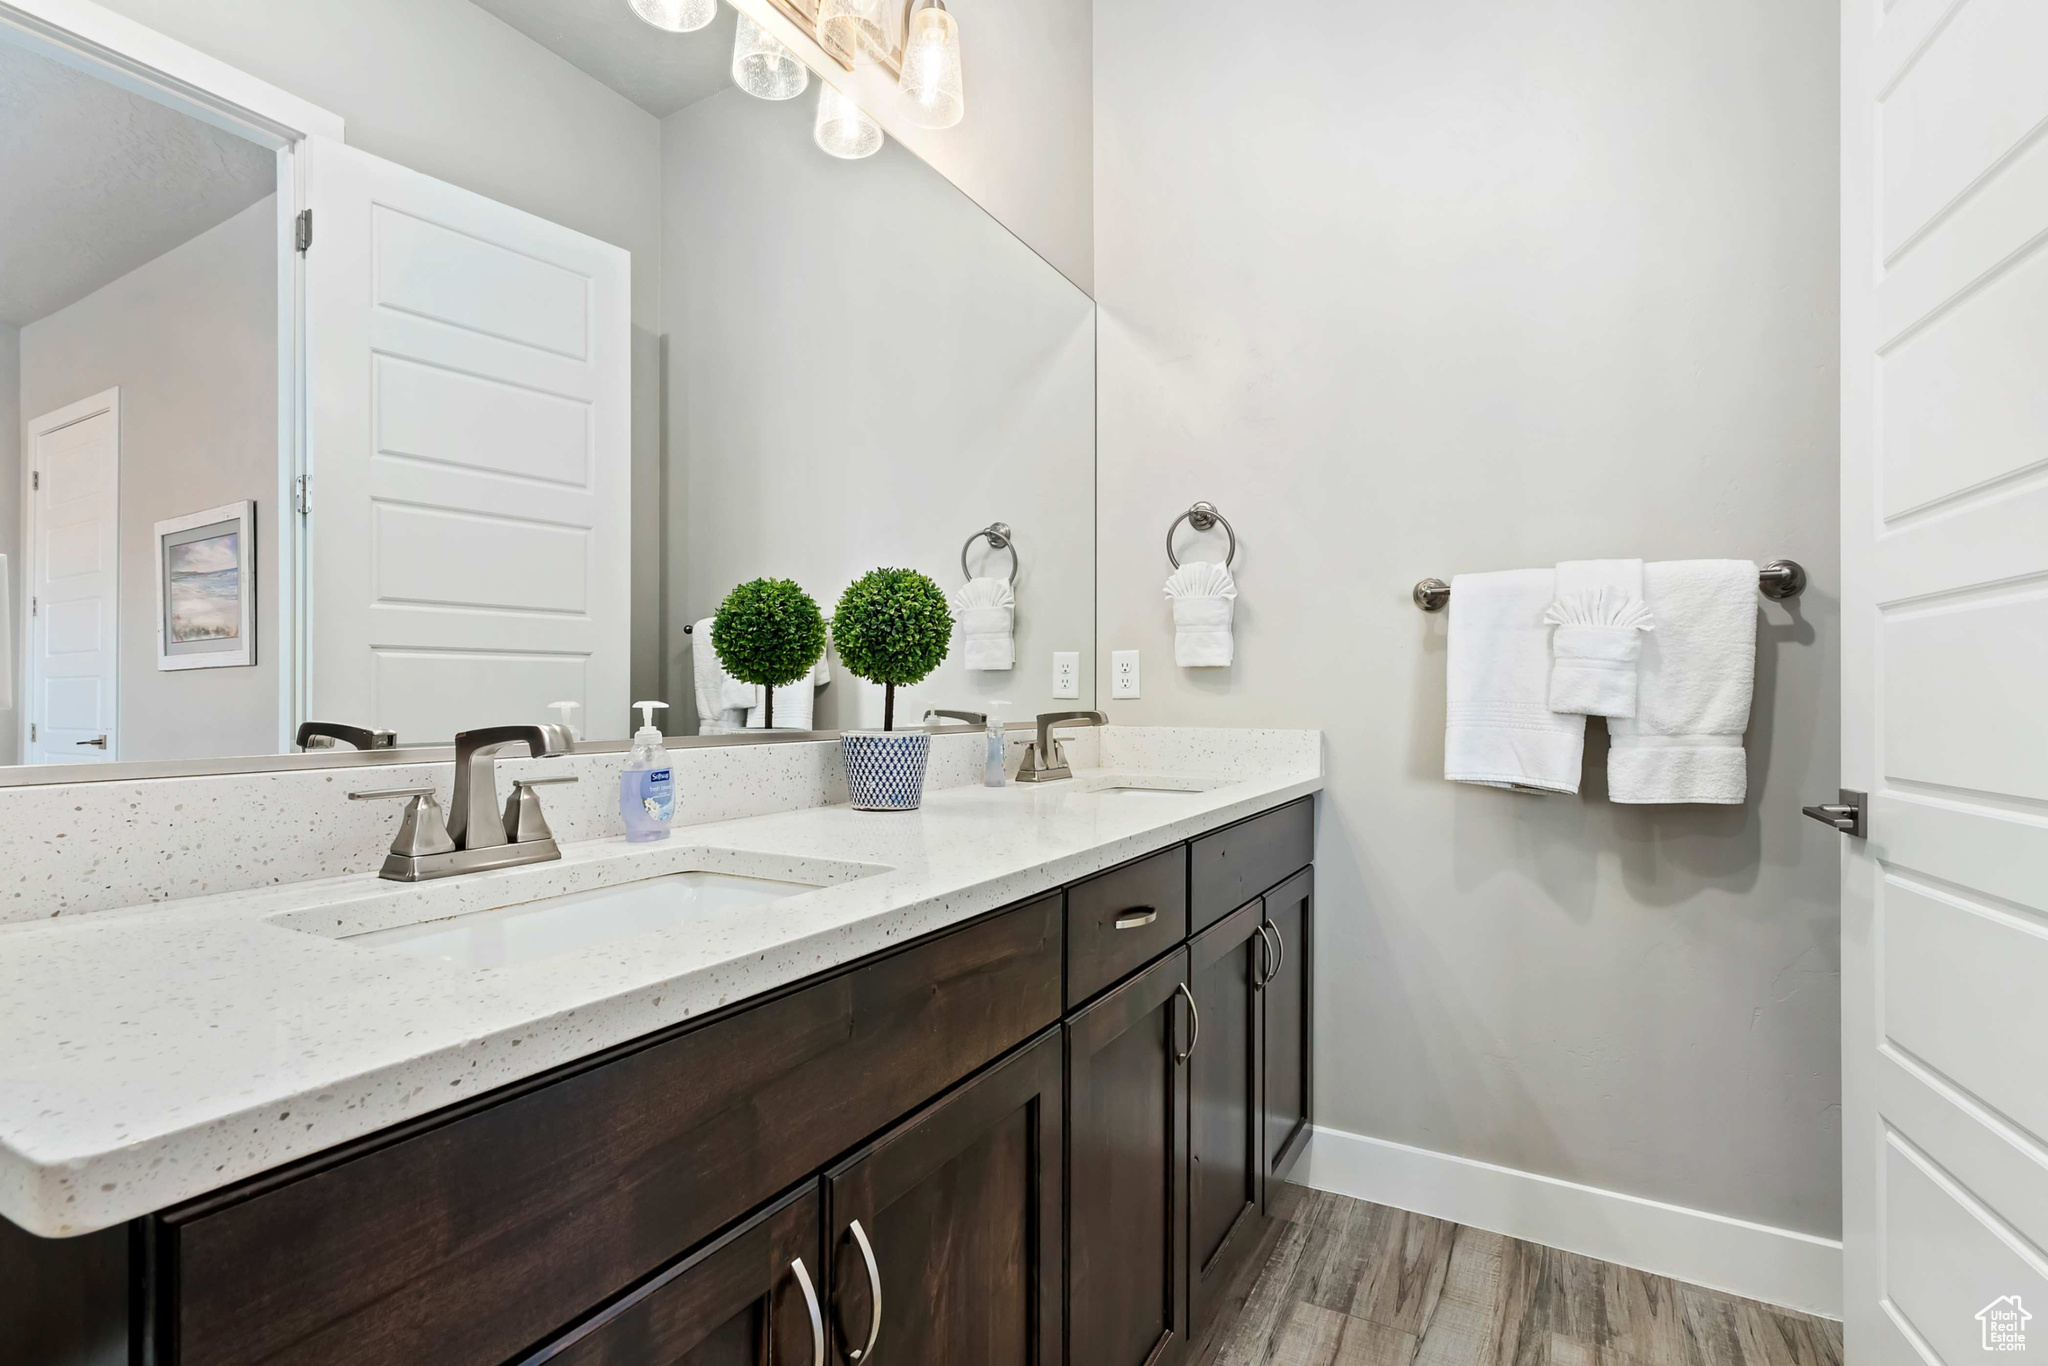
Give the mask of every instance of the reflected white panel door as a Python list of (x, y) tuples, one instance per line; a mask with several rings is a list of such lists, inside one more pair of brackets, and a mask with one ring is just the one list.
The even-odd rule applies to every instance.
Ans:
[(112, 390), (28, 422), (32, 538), (27, 578), (31, 604), (23, 754), (31, 764), (99, 762), (116, 757), (118, 689), (118, 482), (120, 429), (118, 391)]
[(441, 740), (475, 725), (552, 720), (549, 702), (578, 700), (593, 738), (624, 736), (629, 716), (629, 253), (362, 152), (315, 138), (307, 151), (307, 194), (315, 228), (305, 263), (308, 409), (308, 699), (312, 717), (396, 730), (402, 742)]
[(1850, 1361), (1862, 1363), (1979, 1361), (2019, 1333), (2048, 1351), (2048, 143), (2036, 135), (2048, 122), (2048, 7), (2039, 0), (1847, 0), (1843, 7), (1843, 302), (1844, 784), (1872, 794), (1869, 840), (1843, 839), (1846, 1331)]

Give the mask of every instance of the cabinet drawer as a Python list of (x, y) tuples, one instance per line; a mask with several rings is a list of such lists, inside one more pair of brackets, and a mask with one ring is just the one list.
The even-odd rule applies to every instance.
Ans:
[(338, 1152), (167, 1214), (158, 1248), (170, 1261), (170, 1328), (180, 1366), (394, 1362), (496, 1366), (663, 1265), (1059, 1017), (1062, 901), (1053, 895), (701, 1026), (670, 1033)]
[(1067, 1001), (1070, 1007), (1083, 1002), (1179, 943), (1188, 934), (1186, 848), (1179, 845), (1073, 885), (1067, 892)]
[(1314, 827), (1312, 798), (1302, 799), (1193, 841), (1190, 865), (1192, 930), (1200, 931), (1314, 861)]

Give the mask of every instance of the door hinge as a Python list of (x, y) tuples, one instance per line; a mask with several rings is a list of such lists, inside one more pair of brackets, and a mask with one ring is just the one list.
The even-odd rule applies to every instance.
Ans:
[(39, 491), (40, 487), (40, 471), (32, 471), (32, 491)]
[(32, 617), (39, 617), (39, 598), (33, 595), (31, 600), (32, 606)]
[(38, 741), (39, 729), (37, 723), (31, 722), (31, 730), (30, 739), (32, 743)]
[(1840, 789), (1837, 803), (1802, 807), (1802, 814), (1830, 826), (1840, 832), (1859, 839), (1867, 837), (1867, 796), (1864, 792)]
[(294, 478), (294, 509), (301, 516), (310, 514), (310, 475), (299, 475)]
[(298, 253), (303, 254), (308, 252), (313, 240), (313, 215), (311, 209), (304, 209), (297, 215), (295, 225), (295, 246)]

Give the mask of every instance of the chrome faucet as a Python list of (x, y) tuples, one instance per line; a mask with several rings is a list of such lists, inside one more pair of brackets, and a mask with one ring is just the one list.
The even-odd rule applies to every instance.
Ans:
[(520, 779), (501, 813), (498, 806), (495, 767), (499, 749), (523, 743), (532, 757), (552, 757), (574, 752), (574, 740), (565, 725), (504, 725), (456, 734), (456, 771), (451, 809), (445, 816), (431, 787), (349, 793), (350, 800), (410, 799), (401, 828), (379, 875), (385, 879), (413, 882), (560, 858), (560, 854), (534, 788), (578, 781), (575, 777)]
[(1051, 732), (1054, 726), (1069, 724), (1100, 726), (1107, 725), (1107, 717), (1099, 711), (1071, 711), (1039, 714), (1036, 719), (1036, 740), (1027, 749), (1015, 779), (1021, 783), (1041, 783), (1067, 779), (1073, 776), (1065, 755), (1063, 745), (1053, 739)]
[(965, 710), (930, 708), (924, 715), (925, 725), (931, 725), (935, 720), (942, 719), (954, 720), (970, 726), (985, 727), (988, 720), (987, 713)]

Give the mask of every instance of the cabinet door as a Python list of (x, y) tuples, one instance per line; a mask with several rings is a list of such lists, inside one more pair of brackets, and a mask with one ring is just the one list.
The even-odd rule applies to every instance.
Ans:
[(567, 1335), (525, 1359), (521, 1366), (785, 1366), (824, 1366), (820, 1244), (821, 1199), (814, 1179), (711, 1244), (617, 1301)]
[(1068, 1025), (1070, 1245), (1069, 1251), (1069, 1366), (1169, 1366), (1186, 1352), (1190, 1327), (1186, 1268), (1188, 1089), (1184, 1041), (1191, 1035), (1192, 1017), (1185, 1011), (1187, 952), (1180, 949), (1070, 1019)]
[(1314, 932), (1314, 869), (1309, 867), (1265, 895), (1266, 931), (1273, 942), (1275, 961), (1270, 966), (1265, 991), (1265, 1146), (1267, 1175), (1276, 1175), (1292, 1162), (1307, 1139), (1312, 1121), (1312, 1045)]
[(1206, 1328), (1212, 1308), (1258, 1239), (1262, 1224), (1265, 1133), (1261, 1113), (1263, 1022), (1262, 974), (1267, 960), (1263, 902), (1254, 900), (1196, 937), (1190, 944), (1190, 989), (1200, 1026), (1188, 1063), (1191, 1104), (1189, 1175), (1189, 1238), (1194, 1334)]
[(976, 1366), (1059, 1366), (1063, 1317), (1060, 1270), (1063, 1247), (1063, 1069), (1059, 1034), (1055, 1029), (892, 1130), (827, 1174), (832, 1297), (829, 1342), (834, 1363), (972, 1363)]

